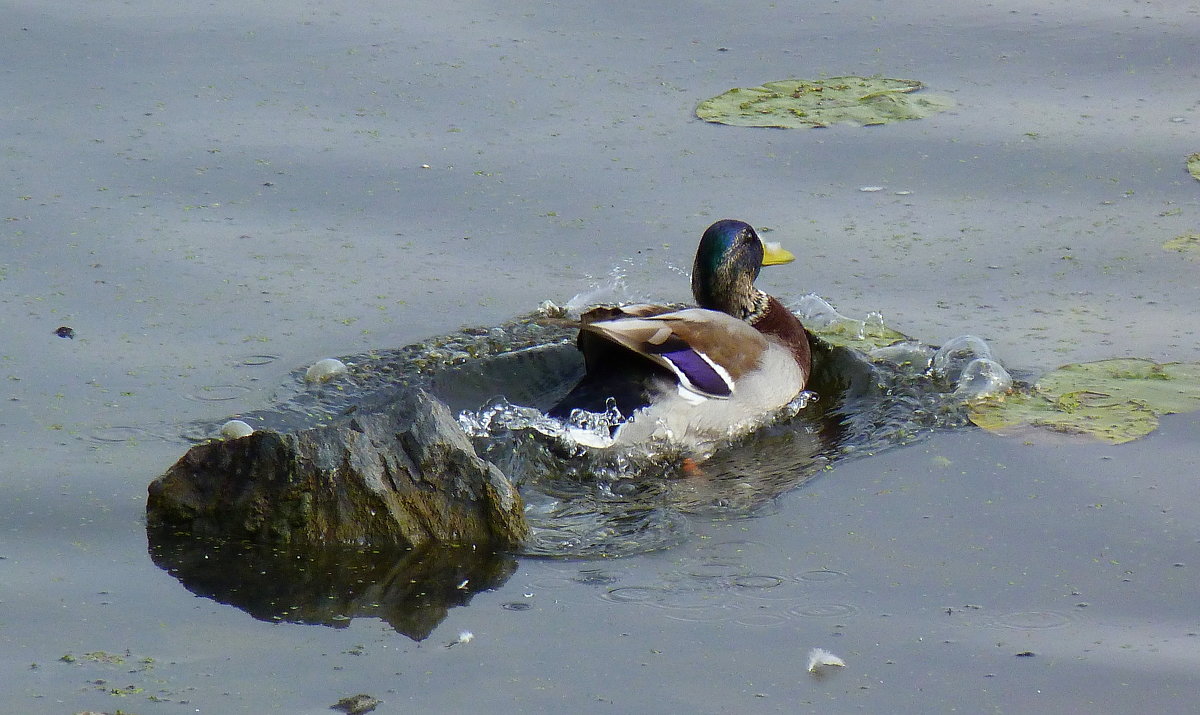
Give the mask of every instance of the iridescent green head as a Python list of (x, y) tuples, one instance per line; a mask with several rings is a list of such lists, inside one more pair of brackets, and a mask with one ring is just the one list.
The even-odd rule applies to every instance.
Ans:
[(762, 266), (786, 263), (795, 259), (794, 255), (775, 244), (765, 245), (751, 226), (743, 221), (726, 219), (713, 223), (702, 236), (694, 262), (692, 276), (692, 291), (699, 307), (725, 312), (744, 319), (753, 309), (758, 292), (753, 285)]

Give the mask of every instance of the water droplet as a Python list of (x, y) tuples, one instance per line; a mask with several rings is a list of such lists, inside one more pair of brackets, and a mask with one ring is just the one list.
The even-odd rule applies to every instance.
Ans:
[(229, 421), (222, 425), (220, 432), (221, 436), (227, 439), (235, 439), (247, 436), (253, 433), (254, 429), (247, 423), (241, 420), (229, 420)]
[(976, 336), (970, 335), (962, 335), (947, 341), (933, 356), (932, 367), (935, 374), (940, 378), (949, 382), (956, 382), (961, 377), (966, 366), (974, 360), (982, 358), (991, 359), (990, 349), (984, 340)]
[(348, 372), (348, 368), (346, 364), (339, 360), (334, 358), (326, 358), (318, 361), (308, 368), (305, 374), (306, 381), (318, 383), (327, 381)]

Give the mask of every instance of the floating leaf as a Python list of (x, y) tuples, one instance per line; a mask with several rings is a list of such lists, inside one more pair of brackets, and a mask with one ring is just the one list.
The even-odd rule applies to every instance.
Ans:
[(910, 340), (907, 336), (886, 326), (880, 318), (874, 316), (866, 321), (844, 318), (813, 329), (812, 333), (834, 346), (850, 348), (862, 352), (869, 352), (875, 348), (889, 346), (901, 341)]
[(1181, 235), (1164, 243), (1162, 247), (1165, 250), (1188, 254), (1191, 258), (1200, 260), (1200, 233), (1194, 233)]
[(1086, 392), (1097, 397), (1091, 399), (1098, 404), (1118, 404), (1128, 401), (1137, 401), (1159, 414), (1169, 414), (1200, 409), (1200, 363), (1177, 363), (1157, 364), (1147, 359), (1127, 358), (1068, 365), (1046, 375), (1036, 383), (1036, 391), (1052, 399), (1059, 399), (1075, 393)]
[(1001, 434), (1010, 434), (1028, 426), (1037, 427), (1070, 434), (1082, 434), (1114, 444), (1128, 442), (1147, 435), (1157, 427), (1158, 419), (1153, 410), (1133, 401), (1115, 404), (1095, 405), (1086, 400), (1069, 399), (1062, 404), (1039, 395), (1015, 393), (1009, 395), (989, 398), (971, 405), (969, 415), (973, 423), (987, 430)]
[(1187, 156), (1187, 169), (1192, 176), (1198, 180), (1200, 180), (1200, 153), (1195, 153)]
[(815, 80), (793, 79), (769, 82), (757, 87), (736, 88), (702, 102), (697, 106), (696, 115), (706, 121), (738, 126), (793, 128), (822, 127), (841, 122), (863, 125), (876, 125), (896, 121), (922, 118), (952, 107), (954, 103), (949, 98), (926, 94), (914, 95), (923, 85), (917, 80), (847, 76)]
[(1068, 365), (1051, 372), (1038, 381), (1030, 393), (1016, 393), (984, 400), (970, 406), (970, 418), (975, 424), (990, 431), (1005, 433), (1027, 425), (1069, 433), (1085, 434), (1115, 444), (1131, 441), (1150, 433), (1158, 426), (1158, 415), (1200, 410), (1200, 363), (1176, 363), (1158, 364), (1146, 359), (1129, 358)]

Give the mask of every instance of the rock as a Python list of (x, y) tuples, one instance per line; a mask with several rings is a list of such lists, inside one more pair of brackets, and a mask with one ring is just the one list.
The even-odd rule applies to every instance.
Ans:
[(264, 429), (242, 438), (196, 445), (150, 486), (147, 505), (148, 525), (199, 534), (248, 539), (260, 543), (390, 545), (412, 547), (430, 543), (487, 544), (501, 548), (517, 546), (528, 532), (522, 500), (512, 482), (494, 465), (480, 458), (444, 404), (418, 388), (395, 388), (355, 407), (350, 414), (325, 425), (285, 433)]
[(341, 711), (349, 715), (361, 715), (373, 711), (382, 701), (366, 694), (359, 694), (349, 697), (343, 698), (329, 708)]

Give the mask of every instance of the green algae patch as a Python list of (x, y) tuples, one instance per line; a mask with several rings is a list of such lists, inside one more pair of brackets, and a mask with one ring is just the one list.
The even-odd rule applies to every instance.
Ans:
[(1124, 358), (1063, 366), (1038, 380), (1031, 390), (986, 399), (970, 405), (971, 422), (990, 431), (1005, 434), (1030, 426), (1071, 434), (1083, 434), (1114, 444), (1132, 441), (1152, 432), (1157, 427), (1159, 415), (1200, 410), (1200, 363), (1176, 363), (1158, 364), (1146, 359)]
[(795, 79), (768, 82), (756, 87), (736, 88), (702, 102), (696, 107), (696, 115), (705, 121), (736, 126), (789, 128), (823, 127), (838, 123), (849, 123), (863, 126), (923, 118), (953, 107), (953, 101), (946, 97), (915, 92), (924, 86), (918, 80), (875, 77), (843, 76), (817, 80)]
[(1187, 170), (1193, 178), (1200, 180), (1200, 153), (1195, 153), (1188, 156), (1186, 162)]
[(1169, 240), (1161, 246), (1164, 250), (1182, 253), (1195, 260), (1200, 260), (1200, 233), (1194, 233), (1181, 235)]

